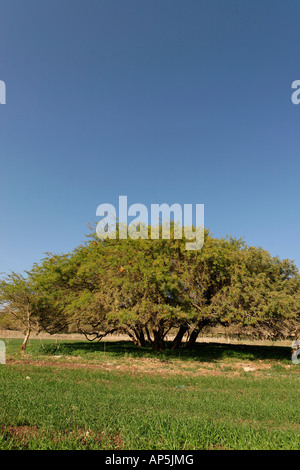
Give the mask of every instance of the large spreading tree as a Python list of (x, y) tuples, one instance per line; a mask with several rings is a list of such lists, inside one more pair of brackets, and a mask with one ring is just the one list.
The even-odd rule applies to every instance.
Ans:
[[(169, 240), (134, 239), (106, 239), (101, 241), (93, 235), (83, 244), (67, 255), (48, 255), (28, 273), (34, 308), (34, 316), (40, 328), (51, 333), (71, 329), (83, 333), (90, 340), (99, 340), (109, 333), (120, 332), (128, 334), (137, 345), (142, 346), (148, 343), (156, 350), (164, 348), (168, 337), (172, 334), (171, 347), (178, 348), (184, 340), (187, 347), (192, 347), (203, 328), (217, 325), (237, 326), (242, 330), (250, 329), (253, 335), (259, 336), (278, 337), (289, 334), (299, 321), (300, 291), (300, 280), (298, 270), (292, 261), (277, 259), (261, 248), (248, 247), (243, 241), (231, 238), (217, 239), (205, 230), (205, 241), (201, 250), (190, 251), (185, 249), (185, 241), (173, 237)], [(3, 297), (5, 307), (12, 311), (21, 310), (8, 297)], [(16, 282), (15, 291), (20, 290)]]

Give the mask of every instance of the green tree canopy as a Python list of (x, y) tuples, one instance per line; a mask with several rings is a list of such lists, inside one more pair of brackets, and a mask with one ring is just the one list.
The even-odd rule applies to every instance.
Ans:
[[(99, 340), (109, 333), (120, 332), (128, 334), (136, 344), (143, 346), (148, 341), (154, 349), (162, 349), (170, 332), (174, 335), (173, 348), (180, 346), (184, 337), (186, 346), (192, 346), (203, 328), (211, 326), (238, 326), (242, 329), (250, 328), (256, 336), (280, 337), (290, 332), (299, 321), (300, 291), (300, 280), (298, 270), (292, 261), (272, 257), (267, 251), (246, 245), (244, 241), (231, 238), (215, 239), (206, 229), (204, 246), (200, 251), (185, 250), (185, 240), (139, 239), (134, 240), (106, 239), (100, 242), (94, 234), (88, 237), (86, 242), (68, 254), (58, 255), (49, 254), (29, 272), (27, 281), (16, 276), (2, 283), (2, 304), (7, 309), (22, 312), (15, 300), (30, 286), (31, 312), (40, 328), (51, 333), (71, 329), (84, 333), (89, 340)], [(15, 296), (7, 296), (11, 288)]]

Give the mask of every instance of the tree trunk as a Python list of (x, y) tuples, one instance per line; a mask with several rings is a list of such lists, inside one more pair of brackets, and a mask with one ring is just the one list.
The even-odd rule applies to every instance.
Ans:
[(173, 350), (179, 348), (180, 344), (181, 345), (184, 334), (187, 332), (189, 327), (186, 325), (181, 325), (177, 334), (172, 343), (172, 345), (171, 349)]
[(144, 347), (146, 344), (144, 333), (142, 328), (139, 328), (136, 332), (137, 342), (139, 343), (137, 343), (139, 347)]
[(150, 345), (152, 345), (152, 341), (153, 342), (149, 331), (148, 327), (145, 327), (145, 329), (148, 341), (149, 341)]
[(153, 330), (154, 340), (152, 343), (152, 348), (154, 351), (158, 351), (163, 350), (165, 346), (162, 333), (158, 330)]
[(201, 330), (196, 327), (192, 332), (188, 341), (185, 346), (187, 348), (192, 348), (194, 346), (200, 331)]
[(30, 336), (31, 329), (29, 328), (28, 328), (25, 335), (23, 343), (21, 347), (21, 353), (25, 353), (27, 343)]
[(135, 345), (138, 345), (138, 341), (135, 334), (131, 333), (129, 329), (127, 329), (125, 330), (128, 335), (132, 340)]
[(130, 328), (126, 329), (126, 332), (130, 337), (133, 340), (134, 344), (140, 347), (142, 347), (146, 345), (144, 333), (142, 328), (136, 329), (131, 327), (131, 329), (133, 332), (132, 334), (130, 330)]
[(194, 347), (195, 344), (198, 336), (200, 332), (209, 322), (207, 319), (206, 319), (199, 321), (199, 322), (193, 330), (188, 341), (185, 346), (185, 347), (190, 348)]

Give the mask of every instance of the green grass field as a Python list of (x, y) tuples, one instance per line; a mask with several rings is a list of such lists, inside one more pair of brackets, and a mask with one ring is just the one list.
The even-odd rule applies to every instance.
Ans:
[(298, 402), (300, 366), (291, 363), (289, 347), (216, 344), (200, 344), (192, 351), (181, 349), (177, 351), (166, 350), (160, 353), (154, 353), (148, 348), (138, 348), (128, 342), (103, 342), (95, 344), (82, 341), (49, 341), (30, 340), (26, 355), (22, 358), (19, 353), (21, 340), (6, 339), (7, 365), (0, 365), (0, 449), (109, 449), (184, 450), (207, 449), (300, 449), (300, 411)]

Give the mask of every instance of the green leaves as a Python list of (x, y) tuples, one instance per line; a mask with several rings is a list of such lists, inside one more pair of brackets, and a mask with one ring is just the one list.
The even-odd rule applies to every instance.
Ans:
[(299, 321), (300, 281), (298, 270), (290, 260), (280, 260), (261, 248), (249, 247), (243, 241), (230, 238), (215, 239), (206, 231), (203, 249), (194, 252), (185, 250), (185, 240), (131, 240), (107, 239), (101, 242), (93, 237), (69, 254), (55, 255), (49, 253), (39, 264), (35, 264), (26, 279), (14, 274), (0, 284), (3, 308), (10, 308), (14, 314), (26, 311), (26, 305), (30, 307), (31, 317), (35, 318), (40, 328), (52, 332), (65, 330), (78, 331), (97, 339), (107, 332), (116, 331), (128, 333), (136, 343), (141, 345), (147, 340), (155, 347), (163, 347), (166, 335), (170, 330), (174, 332), (181, 327), (195, 340), (204, 326), (226, 325), (252, 326), (258, 334), (267, 332), (274, 336), (284, 334)]

